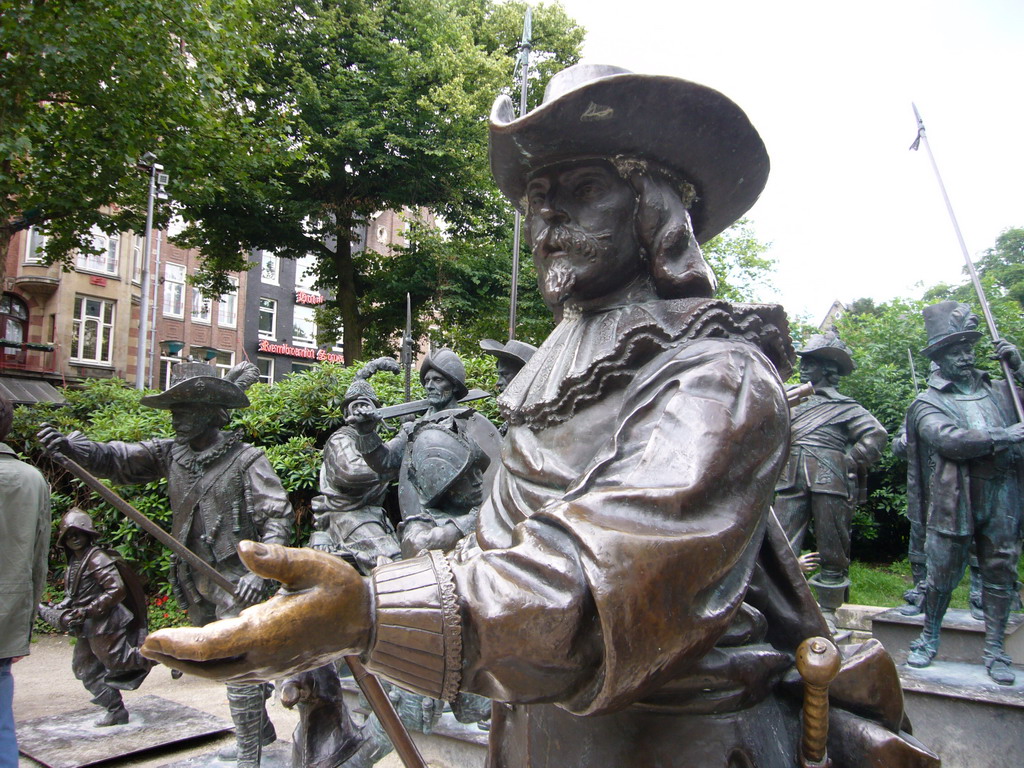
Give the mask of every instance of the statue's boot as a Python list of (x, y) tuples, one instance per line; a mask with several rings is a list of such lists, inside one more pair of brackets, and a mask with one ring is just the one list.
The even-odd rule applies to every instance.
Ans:
[(113, 688), (107, 687), (94, 695), (92, 702), (105, 708), (106, 712), (93, 723), (97, 727), (106, 727), (125, 724), (129, 721), (129, 714), (123, 703), (121, 693)]
[(234, 759), (238, 768), (258, 768), (261, 747), (276, 740), (276, 733), (266, 711), (265, 702), (268, 695), (267, 687), (263, 685), (229, 685), (227, 689), (229, 707), (236, 734)]
[(814, 589), (819, 605), (830, 631), (833, 635), (837, 632), (836, 619), (836, 612), (844, 602), (850, 581), (841, 574), (828, 574), (820, 573), (808, 579)]
[(911, 644), (911, 650), (907, 660), (909, 667), (921, 668), (929, 666), (937, 653), (939, 645), (942, 621), (949, 604), (952, 592), (941, 591), (929, 586), (926, 590), (924, 601), (924, 624), (922, 633), (919, 638)]
[(1004, 645), (1005, 633), (1011, 606), (1012, 598), (1009, 590), (986, 589), (982, 593), (984, 609), (985, 631), (984, 662), (989, 675), (994, 681), (1001, 685), (1012, 685), (1015, 681), (1015, 674), (1011, 668), (1012, 660), (1005, 652)]
[(926, 570), (926, 563), (911, 562), (911, 570), (914, 586), (903, 594), (903, 598), (907, 604), (898, 609), (900, 614), (908, 616), (917, 615), (921, 613), (923, 609), (923, 602), (925, 590)]

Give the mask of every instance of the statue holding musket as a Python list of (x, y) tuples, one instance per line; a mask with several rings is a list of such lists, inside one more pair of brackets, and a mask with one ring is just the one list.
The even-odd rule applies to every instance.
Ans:
[(840, 378), (854, 371), (854, 362), (847, 347), (834, 332), (824, 334), (811, 336), (804, 348), (799, 350), (801, 382), (813, 384), (814, 394), (792, 410), (791, 447), (787, 463), (777, 483), (774, 508), (795, 553), (799, 556), (805, 535), (812, 523), (822, 571), (810, 579), (826, 619), (834, 632), (836, 610), (842, 605), (849, 582), (851, 531), (853, 512), (857, 503), (865, 498), (867, 469), (880, 458), (888, 434), (877, 419), (855, 401), (835, 390)]
[[(1021, 539), (1024, 424), (1017, 422), (1009, 382), (994, 379), (974, 367), (974, 345), (981, 337), (977, 318), (966, 304), (947, 300), (923, 309), (928, 345), (921, 351), (939, 366), (928, 378), (928, 388), (913, 401), (906, 416), (906, 453), (908, 464), (908, 518), (926, 528), (924, 547), (926, 566), (923, 633), (913, 645), (907, 664), (918, 668), (930, 665), (938, 650), (942, 623), (952, 592), (964, 574), (973, 541), (982, 578), (982, 603), (985, 625), (984, 663), (993, 681), (1008, 686), (1016, 679), (1004, 647), (1004, 635), (1016, 588)], [(1013, 345), (1001, 339), (995, 343), (996, 353), (1009, 367), (1018, 382), (1024, 381), (1021, 358)]]
[[(290, 544), (293, 514), (288, 497), (263, 451), (243, 442), (240, 433), (222, 430), (230, 419), (229, 410), (250, 405), (244, 390), (258, 379), (258, 368), (248, 362), (233, 367), (223, 379), (211, 365), (190, 360), (174, 364), (170, 387), (163, 393), (142, 397), (141, 404), (170, 411), (175, 437), (131, 443), (90, 441), (77, 431), (66, 436), (46, 425), (38, 435), (47, 450), (66, 455), (92, 472), (120, 484), (140, 484), (166, 477), (172, 512), (171, 534), (237, 586), (232, 595), (182, 560), (172, 559), (171, 579), (175, 595), (195, 627), (238, 614), (241, 609), (265, 598), (273, 582), (247, 570), (235, 548), (244, 539), (270, 544)], [(277, 738), (265, 709), (266, 685), (228, 685), (228, 699), (236, 733), (238, 766), (252, 768), (256, 763), (260, 746)]]
[[(716, 281), (699, 247), (750, 209), (768, 178), (768, 156), (760, 137), (738, 106), (715, 90), (677, 78), (633, 74), (618, 68), (581, 63), (552, 77), (542, 106), (518, 118), (507, 95), (495, 102), (490, 127), (492, 171), (503, 194), (524, 210), (541, 292), (560, 323), (498, 400), (510, 424), (493, 483), (479, 511), (478, 530), (447, 555), (435, 552), (378, 567), (367, 580), (343, 562), (315, 551), (242, 545), (243, 558), (256, 570), (302, 588), (278, 595), (239, 619), (197, 631), (164, 630), (149, 637), (144, 652), (186, 671), (223, 679), (265, 679), (343, 652), (365, 653), (368, 667), (408, 689), (449, 700), (466, 691), (493, 699), (489, 763), (494, 768), (622, 768), (626, 766), (792, 768), (803, 756), (799, 707), (785, 681), (802, 643), (829, 631), (771, 508), (775, 483), (788, 451), (789, 414), (783, 382), (793, 363), (786, 316), (777, 305), (734, 305), (712, 298)], [(868, 642), (844, 665), (832, 684), (828, 752), (835, 768), (937, 766), (937, 757), (901, 732), (903, 706), (895, 666), (877, 643)]]
[(118, 555), (99, 546), (97, 532), (89, 515), (78, 508), (72, 508), (62, 517), (57, 543), (67, 554), (67, 567), (64, 580), (65, 599), (55, 606), (39, 605), (39, 614), (46, 622), (59, 629), (70, 633), (77, 639), (72, 656), (72, 671), (93, 696), (92, 702), (107, 710), (95, 724), (101, 727), (124, 724), (129, 721), (129, 713), (123, 702), (121, 690), (135, 690), (143, 683), (154, 663), (142, 656), (139, 649), (148, 632), (145, 598), (139, 578)]
[[(368, 465), (355, 446), (358, 434), (353, 426), (346, 424), (332, 434), (324, 446), (320, 478), (320, 494), (312, 500), (315, 528), (308, 546), (347, 558), (364, 574), (369, 574), (382, 557), (388, 560), (398, 559), (400, 552), (397, 534), (383, 506), (390, 482)], [(380, 358), (362, 367), (346, 391), (342, 405), (347, 416), (361, 408), (378, 408), (382, 405), (368, 379), (378, 371), (400, 372), (398, 364), (391, 358)]]

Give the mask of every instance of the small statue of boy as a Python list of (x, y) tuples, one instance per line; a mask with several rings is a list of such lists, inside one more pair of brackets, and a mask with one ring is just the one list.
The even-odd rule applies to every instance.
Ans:
[(97, 544), (98, 534), (89, 515), (80, 509), (72, 508), (62, 518), (57, 543), (65, 550), (68, 563), (64, 579), (65, 599), (55, 606), (39, 605), (39, 614), (46, 622), (77, 637), (72, 659), (72, 668), (75, 676), (93, 696), (92, 702), (106, 709), (106, 713), (94, 723), (99, 727), (126, 724), (130, 718), (119, 691), (138, 689), (155, 663), (143, 657), (139, 650), (148, 630), (144, 596), (138, 577), (120, 557)]

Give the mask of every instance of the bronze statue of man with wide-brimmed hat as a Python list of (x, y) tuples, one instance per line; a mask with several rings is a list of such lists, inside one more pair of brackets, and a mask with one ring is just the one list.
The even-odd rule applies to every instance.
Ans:
[(1004, 644), (1007, 623), (1017, 588), (1017, 568), (1021, 552), (1021, 521), (1024, 486), (1024, 426), (1016, 418), (1009, 388), (1024, 381), (1024, 367), (1015, 346), (1002, 339), (995, 344), (997, 356), (1007, 361), (1018, 382), (997, 381), (975, 367), (974, 345), (981, 339), (977, 317), (966, 304), (951, 300), (926, 307), (923, 311), (928, 343), (922, 352), (938, 366), (928, 378), (928, 388), (913, 401), (906, 416), (906, 456), (908, 464), (908, 516), (911, 521), (911, 553), (925, 551), (924, 624), (922, 634), (913, 645), (907, 663), (914, 667), (930, 666), (938, 651), (942, 622), (953, 591), (963, 576), (973, 541), (981, 574), (985, 637), (983, 659), (991, 679), (1002, 685), (1012, 685), (1016, 677)]
[(834, 331), (810, 336), (804, 348), (800, 350), (800, 382), (813, 384), (815, 393), (792, 410), (790, 456), (777, 484), (774, 508), (795, 553), (799, 555), (805, 536), (812, 524), (821, 571), (810, 579), (830, 629), (835, 630), (835, 612), (843, 603), (848, 589), (852, 522), (855, 506), (866, 491), (867, 469), (879, 459), (886, 442), (887, 432), (877, 419), (853, 399), (838, 392), (839, 379), (854, 371), (854, 362), (848, 347)]
[[(241, 433), (223, 430), (230, 418), (228, 411), (250, 405), (245, 390), (259, 378), (257, 367), (243, 362), (221, 378), (213, 366), (189, 359), (173, 365), (170, 387), (162, 393), (142, 397), (141, 404), (170, 411), (175, 437), (134, 442), (93, 442), (77, 431), (66, 436), (47, 425), (38, 436), (47, 449), (65, 454), (96, 474), (120, 484), (138, 484), (166, 478), (172, 515), (171, 534), (236, 585), (235, 593), (230, 595), (182, 561), (173, 561), (171, 576), (175, 596), (196, 627), (233, 615), (264, 598), (273, 582), (248, 571), (235, 550), (240, 541), (250, 540), (271, 544), (290, 544), (293, 513), (286, 493), (263, 451), (242, 441)], [(256, 764), (260, 741), (268, 743), (276, 737), (265, 710), (266, 691), (263, 685), (228, 685), (228, 699), (236, 729), (238, 766), (250, 768)]]
[[(633, 74), (617, 68), (577, 64), (551, 78), (542, 106), (516, 119), (510, 99), (501, 96), (491, 112), (491, 167), (500, 189), (524, 211), (541, 292), (560, 322), (498, 400), (510, 424), (494, 482), (480, 510), (477, 531), (447, 555), (436, 552), (376, 568), (368, 581), (315, 553), (274, 548), (246, 549), (246, 560), (261, 572), (317, 585), (301, 594), (281, 595), (245, 614), (242, 627), (223, 626), (198, 638), (170, 630), (152, 635), (144, 650), (162, 661), (199, 674), (257, 680), (343, 651), (365, 653), (369, 668), (407, 688), (448, 700), (465, 690), (494, 699), (489, 764), (494, 768), (619, 768), (623, 766), (791, 768), (799, 763), (799, 707), (782, 684), (802, 640), (828, 631), (785, 536), (771, 512), (774, 484), (788, 450), (789, 416), (783, 384), (794, 360), (785, 313), (777, 306), (732, 304), (712, 298), (715, 279), (699, 247), (750, 209), (765, 184), (770, 162), (761, 139), (737, 104), (710, 88), (676, 78)], [(832, 708), (829, 751), (835, 766), (935, 766), (936, 757), (900, 733), (903, 710), (895, 668), (877, 644), (868, 644), (835, 681), (846, 704)], [(280, 612), (322, 619), (323, 631), (289, 635)]]

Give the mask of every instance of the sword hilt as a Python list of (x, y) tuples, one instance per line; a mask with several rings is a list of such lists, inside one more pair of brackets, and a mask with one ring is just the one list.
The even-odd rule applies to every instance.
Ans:
[(831, 761), (827, 755), (827, 741), (829, 712), (828, 687), (840, 670), (841, 662), (839, 651), (832, 641), (824, 637), (812, 637), (803, 641), (797, 650), (796, 659), (797, 668), (804, 682), (803, 723), (800, 760), (801, 768), (831, 768)]

